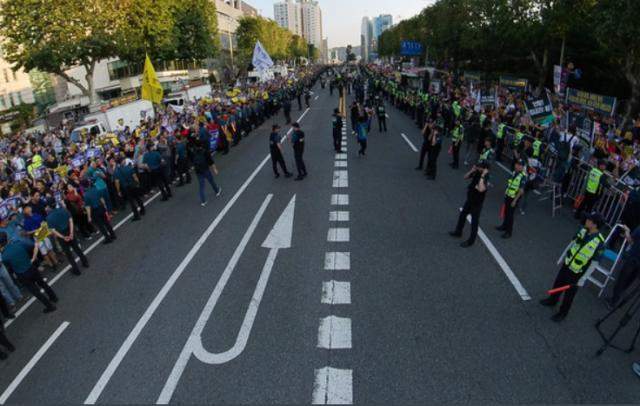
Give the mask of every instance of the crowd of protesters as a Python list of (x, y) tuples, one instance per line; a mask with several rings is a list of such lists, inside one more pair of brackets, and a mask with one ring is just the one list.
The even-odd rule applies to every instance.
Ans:
[[(19, 133), (0, 139), (0, 248), (2, 259), (0, 266), (0, 314), (8, 319), (15, 318), (15, 310), (25, 300), (27, 291), (42, 303), (46, 313), (56, 310), (58, 298), (47, 282), (47, 272), (55, 271), (61, 266), (64, 255), (74, 274), (81, 275), (78, 262), (85, 268), (90, 267), (81, 247), (101, 234), (106, 245), (118, 239), (111, 222), (114, 215), (130, 206), (133, 221), (139, 221), (145, 214), (144, 198), (157, 189), (165, 202), (173, 196), (172, 186), (180, 187), (191, 182), (193, 169), (198, 180), (200, 203), (204, 207), (207, 202), (204, 188), (208, 182), (218, 196), (222, 191), (212, 177), (218, 171), (213, 162), (213, 153), (229, 154), (230, 149), (282, 108), (286, 117), (290, 116), (292, 100), (297, 100), (300, 110), (302, 96), (308, 101), (310, 90), (322, 71), (321, 67), (307, 66), (265, 82), (241, 84), (222, 90), (214, 90), (210, 97), (187, 102), (178, 108), (170, 106), (158, 106), (155, 115), (141, 120), (137, 128), (125, 127), (107, 135), (73, 132), (73, 123), (65, 123), (55, 130), (32, 134)], [(1, 346), (10, 352), (14, 349), (3, 333), (3, 320), (0, 316), (0, 360), (7, 357)]]

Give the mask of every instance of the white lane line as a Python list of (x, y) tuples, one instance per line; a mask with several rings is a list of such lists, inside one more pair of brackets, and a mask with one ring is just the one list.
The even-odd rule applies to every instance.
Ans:
[[(15, 312), (15, 318), (6, 321), (4, 325), (5, 329), (9, 326), (33, 304), (37, 300), (32, 296), (22, 307)], [(48, 280), (49, 285), (53, 285), (65, 275), (71, 268), (70, 264), (65, 267), (58, 274), (49, 281)], [(104, 239), (104, 237), (101, 237), (97, 240), (85, 250), (83, 252), (86, 256), (97, 247)], [(124, 218), (118, 223), (113, 227), (115, 231), (118, 229), (133, 217), (133, 213), (131, 213)], [(145, 207), (149, 205), (155, 199), (160, 196), (160, 192), (158, 192), (144, 203)], [(79, 262), (79, 258), (76, 258), (75, 262)]]
[(320, 95), (316, 96), (315, 96), (314, 100), (318, 100), (319, 96)]
[(333, 176), (333, 187), (336, 188), (344, 188), (348, 187), (348, 171), (346, 170), (335, 170)]
[(415, 146), (408, 138), (404, 133), (401, 133), (401, 135), (405, 141), (406, 141), (409, 146), (414, 152), (418, 152), (418, 150)]
[(328, 232), (327, 239), (328, 242), (349, 242), (350, 238), (350, 228), (330, 228)]
[(390, 118), (389, 114), (385, 114), (386, 118)]
[(318, 340), (317, 347), (325, 349), (352, 349), (351, 318), (344, 318), (333, 316), (329, 316), (320, 320), (318, 331)]
[[(478, 235), (496, 261), (515, 289), (523, 301), (531, 300), (531, 297), (521, 283), (513, 271), (481, 228), (478, 228)], [(471, 217), (467, 215), (467, 221), (471, 224)]]
[(331, 205), (349, 205), (349, 195), (347, 194), (333, 194), (331, 198)]
[(341, 153), (336, 153), (335, 155), (335, 159), (338, 160), (346, 160), (347, 158), (347, 154)]
[(350, 220), (350, 212), (348, 211), (331, 211), (329, 214), (329, 221), (345, 222)]
[(329, 404), (335, 405), (338, 404), (353, 404), (352, 374), (352, 370), (348, 369), (339, 369), (328, 367), (323, 368), (315, 370), (315, 375), (314, 388), (312, 398), (312, 404), (320, 405)]
[(71, 323), (64, 321), (58, 328), (49, 338), (25, 366), (2, 394), (0, 397), (0, 404), (4, 404), (15, 390), (34, 367), (42, 357), (69, 325)]
[(321, 304), (337, 305), (346, 305), (351, 304), (350, 282), (335, 281), (334, 280), (327, 282), (323, 282), (322, 291)]
[(338, 168), (344, 168), (348, 167), (348, 165), (347, 161), (341, 160), (343, 161), (338, 160), (340, 161), (335, 161), (334, 166)]
[[(114, 357), (109, 364), (88, 396), (84, 403), (87, 404), (95, 404), (113, 375), (126, 355), (133, 345), (144, 328), (169, 292), (196, 254), (243, 193), (270, 159), (270, 155), (267, 155), (240, 187), (224, 208), (220, 211), (218, 215), (201, 236), (163, 286), (125, 340)], [(296, 121), (300, 122), (309, 111), (308, 107)], [(286, 133), (288, 134), (293, 130), (291, 129)], [(286, 136), (281, 137), (284, 140)]]
[(325, 263), (324, 270), (350, 270), (350, 252), (326, 252), (325, 255)]

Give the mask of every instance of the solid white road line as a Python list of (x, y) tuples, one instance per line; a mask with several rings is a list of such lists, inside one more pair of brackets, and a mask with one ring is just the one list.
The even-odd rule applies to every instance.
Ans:
[(349, 205), (349, 195), (347, 194), (333, 194), (331, 198), (331, 204), (334, 205)]
[(333, 221), (344, 222), (349, 221), (350, 217), (350, 212), (348, 211), (331, 211), (329, 214), (329, 221)]
[(351, 322), (351, 318), (344, 318), (333, 316), (329, 316), (320, 320), (318, 331), (318, 340), (317, 347), (325, 349), (348, 349), (352, 348)]
[(327, 242), (349, 242), (350, 238), (350, 228), (330, 228), (328, 231)]
[(405, 141), (406, 141), (409, 146), (414, 152), (418, 152), (418, 150), (414, 145), (408, 138), (404, 133), (401, 133), (401, 135)]
[(68, 327), (70, 323), (65, 321), (58, 328), (49, 338), (25, 366), (2, 394), (0, 397), (0, 404), (4, 404), (11, 395), (29, 373), (46, 352), (54, 343), (57, 339), (64, 331)]
[(325, 263), (324, 270), (350, 270), (350, 252), (326, 252), (325, 255)]
[(338, 168), (344, 168), (348, 167), (348, 165), (347, 161), (342, 161), (338, 160), (337, 162), (336, 160), (334, 166)]
[[(84, 402), (86, 404), (95, 404), (113, 375), (128, 352), (131, 348), (146, 325), (183, 272), (211, 234), (234, 205), (250, 184), (270, 159), (270, 155), (267, 155), (240, 187), (224, 208), (220, 211), (218, 215), (201, 236), (182, 261), (158, 293), (142, 316), (138, 321), (113, 358)], [(296, 121), (301, 121), (310, 109), (308, 107)], [(291, 129), (286, 133), (288, 134), (293, 130)], [(286, 136), (281, 137), (284, 140)]]
[[(22, 307), (15, 312), (16, 318), (5, 321), (4, 327), (6, 328), (9, 326), (33, 304), (37, 300), (32, 296)], [(68, 265), (48, 282), (50, 286), (54, 284), (59, 280), (72, 268)], [(104, 239), (104, 237), (101, 237), (97, 240), (85, 250), (83, 252), (86, 256), (97, 247)], [(123, 219), (113, 227), (115, 231), (118, 229), (133, 217), (133, 213), (131, 213)], [(160, 196), (160, 192), (158, 192), (144, 203), (145, 206), (147, 206), (155, 199)], [(77, 258), (75, 262), (79, 262), (79, 258)]]
[(312, 398), (312, 404), (329, 404), (333, 405), (340, 404), (353, 404), (352, 374), (352, 370), (346, 369), (339, 369), (328, 367), (315, 370), (315, 377), (314, 388)]
[(350, 282), (337, 281), (332, 280), (328, 282), (323, 282), (322, 291), (321, 303), (325, 304), (334, 305), (344, 305), (351, 304)]

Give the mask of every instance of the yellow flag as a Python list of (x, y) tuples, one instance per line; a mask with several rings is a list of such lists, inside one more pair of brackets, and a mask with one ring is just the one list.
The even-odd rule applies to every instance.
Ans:
[(158, 79), (154, 68), (148, 55), (146, 55), (145, 65), (144, 67), (143, 78), (141, 87), (142, 99), (145, 99), (157, 104), (161, 104), (163, 97), (163, 89)]

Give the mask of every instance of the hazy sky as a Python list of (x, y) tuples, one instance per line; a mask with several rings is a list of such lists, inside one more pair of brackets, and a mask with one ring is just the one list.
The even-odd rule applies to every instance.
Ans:
[[(360, 39), (361, 20), (363, 16), (373, 17), (382, 14), (392, 14), (395, 24), (400, 17), (402, 19), (410, 17), (418, 13), (427, 5), (433, 2), (433, 0), (318, 0), (323, 16), (323, 36), (328, 37), (329, 47), (344, 46), (348, 44), (359, 45)], [(262, 16), (273, 18), (273, 4), (277, 1), (271, 0), (246, 0), (247, 3), (260, 10)]]

